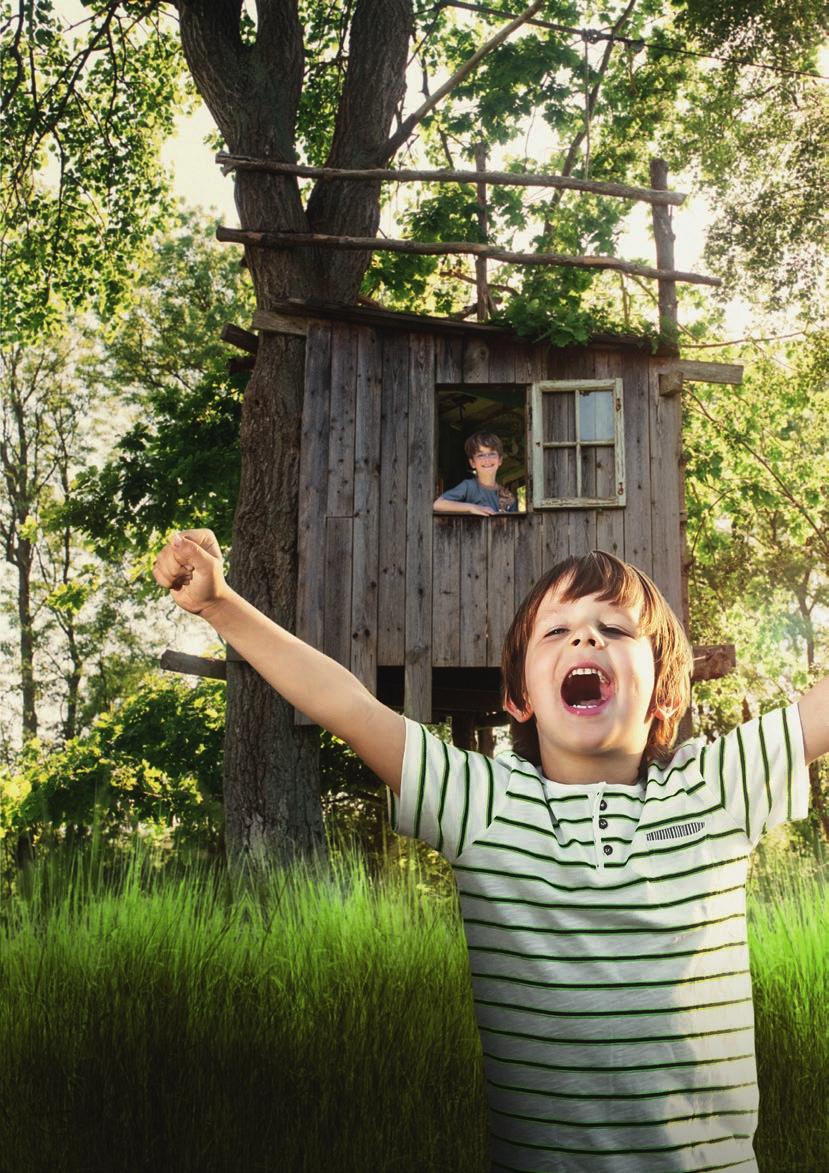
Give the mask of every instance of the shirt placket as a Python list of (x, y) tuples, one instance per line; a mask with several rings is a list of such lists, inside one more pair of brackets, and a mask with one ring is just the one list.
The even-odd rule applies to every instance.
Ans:
[(603, 832), (608, 828), (608, 820), (603, 816), (607, 808), (607, 803), (604, 797), (606, 783), (602, 782), (598, 786), (596, 791), (590, 796), (591, 812), (595, 857), (595, 865), (597, 869), (604, 870), (606, 859), (612, 855), (612, 845), (604, 843)]

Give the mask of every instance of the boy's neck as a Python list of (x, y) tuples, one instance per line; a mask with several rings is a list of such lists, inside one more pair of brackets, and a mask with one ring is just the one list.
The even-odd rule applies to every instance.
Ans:
[(541, 743), (542, 769), (544, 776), (550, 780), (565, 784), (586, 785), (599, 783), (633, 785), (639, 780), (642, 764), (642, 754), (615, 753), (594, 755), (569, 753), (557, 747), (552, 750)]
[(477, 479), (482, 486), (486, 488), (497, 488), (497, 476), (496, 471), (491, 471), (487, 470), (478, 474)]

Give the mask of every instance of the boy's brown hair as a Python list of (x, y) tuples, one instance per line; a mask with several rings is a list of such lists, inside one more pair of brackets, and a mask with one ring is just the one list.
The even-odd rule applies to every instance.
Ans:
[(464, 451), (469, 459), (475, 456), (481, 448), (490, 448), (496, 451), (499, 457), (503, 457), (503, 446), (502, 442), (498, 436), (492, 433), (484, 432), (476, 432), (469, 436), (464, 444)]
[[(666, 715), (654, 715), (644, 753), (644, 760), (665, 762), (670, 759), (678, 724), (690, 701), (690, 678), (693, 665), (693, 655), (682, 625), (653, 581), (641, 571), (606, 552), (596, 550), (582, 557), (571, 556), (561, 561), (538, 580), (521, 604), (506, 635), (502, 656), (502, 678), (504, 697), (519, 709), (524, 709), (527, 702), (524, 669), (527, 648), (539, 606), (549, 592), (563, 586), (562, 600), (573, 601), (591, 593), (624, 607), (641, 606), (640, 634), (650, 636), (654, 658), (655, 679), (652, 706), (661, 708)], [(522, 723), (510, 718), (514, 750), (537, 766), (541, 765), (536, 720), (534, 716)]]

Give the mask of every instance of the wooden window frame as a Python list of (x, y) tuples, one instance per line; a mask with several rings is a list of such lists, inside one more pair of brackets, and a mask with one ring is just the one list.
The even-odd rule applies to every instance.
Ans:
[[(626, 504), (624, 450), (624, 414), (623, 383), (621, 378), (574, 380), (549, 380), (533, 383), (531, 387), (531, 402), (529, 446), (531, 450), (532, 490), (532, 509), (619, 508)], [(544, 498), (544, 451), (548, 448), (574, 448), (576, 453), (577, 491), (581, 485), (581, 447), (614, 447), (615, 482), (617, 489), (615, 498)], [(543, 434), (543, 395), (554, 393), (569, 393), (575, 396), (580, 391), (611, 391), (614, 397), (614, 438), (612, 442), (582, 441), (579, 435), (579, 414), (577, 406), (574, 415), (575, 439), (571, 441), (547, 441)]]

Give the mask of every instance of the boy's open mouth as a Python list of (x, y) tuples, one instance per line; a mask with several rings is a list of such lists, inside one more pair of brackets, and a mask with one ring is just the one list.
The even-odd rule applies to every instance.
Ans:
[(595, 711), (602, 707), (612, 694), (611, 680), (599, 668), (591, 666), (580, 666), (570, 670), (564, 680), (561, 689), (562, 700), (568, 709), (581, 712)]

